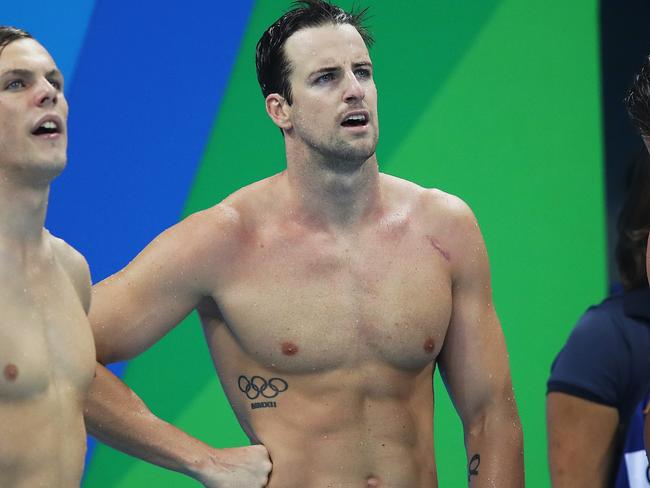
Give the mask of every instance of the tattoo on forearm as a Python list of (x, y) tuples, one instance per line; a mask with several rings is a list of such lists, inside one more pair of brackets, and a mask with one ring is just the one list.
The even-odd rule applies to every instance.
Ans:
[[(238, 386), (240, 391), (245, 394), (249, 400), (258, 400), (273, 399), (288, 389), (288, 384), (284, 379), (276, 377), (267, 380), (260, 376), (256, 376), (248, 377), (242, 374), (238, 380)], [(251, 409), (266, 408), (277, 408), (277, 401), (259, 401), (251, 403)]]
[(469, 462), (468, 469), (468, 479), (470, 482), (473, 476), (478, 476), (479, 473), (480, 459), (481, 461), (480, 454), (476, 453), (472, 457)]

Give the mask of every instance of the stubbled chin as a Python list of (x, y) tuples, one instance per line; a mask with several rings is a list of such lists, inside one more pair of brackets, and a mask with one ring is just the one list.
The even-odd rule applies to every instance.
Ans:
[(36, 180), (39, 180), (44, 182), (53, 180), (63, 172), (67, 165), (67, 158), (64, 152), (63, 154), (50, 154), (33, 163), (30, 172)]

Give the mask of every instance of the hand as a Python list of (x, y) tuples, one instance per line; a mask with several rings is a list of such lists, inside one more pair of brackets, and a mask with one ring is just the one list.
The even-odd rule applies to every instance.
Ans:
[(262, 445), (254, 445), (245, 447), (215, 450), (214, 454), (199, 469), (196, 478), (207, 488), (263, 488), (267, 486), (268, 478), (272, 468), (272, 464), (267, 449)]

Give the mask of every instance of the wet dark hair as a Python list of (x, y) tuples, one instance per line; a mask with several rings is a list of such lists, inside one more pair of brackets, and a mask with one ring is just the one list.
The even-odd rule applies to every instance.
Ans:
[(33, 39), (33, 36), (26, 31), (12, 26), (0, 26), (0, 55), (5, 47), (16, 40), (25, 38), (29, 39)]
[(645, 149), (639, 156), (631, 167), (628, 177), (629, 184), (626, 199), (619, 214), (617, 226), (618, 232), (618, 240), (616, 248), (616, 258), (622, 283), (625, 290), (630, 290), (648, 286), (646, 267), (646, 249), (648, 237), (650, 230), (650, 157)]
[(635, 77), (633, 84), (628, 93), (624, 101), (626, 107), (632, 121), (643, 137), (650, 137), (650, 57), (648, 57), (640, 71)]
[(258, 42), (256, 50), (256, 65), (258, 81), (264, 97), (272, 93), (277, 93), (282, 95), (290, 105), (292, 101), (291, 85), (288, 78), (291, 72), (291, 66), (285, 55), (284, 46), (287, 39), (296, 32), (302, 29), (330, 24), (338, 25), (349, 24), (356, 28), (368, 48), (374, 43), (372, 36), (364, 25), (368, 8), (360, 10), (348, 12), (336, 6), (325, 0), (300, 0), (292, 3), (292, 9), (288, 11), (272, 24), (264, 33)]

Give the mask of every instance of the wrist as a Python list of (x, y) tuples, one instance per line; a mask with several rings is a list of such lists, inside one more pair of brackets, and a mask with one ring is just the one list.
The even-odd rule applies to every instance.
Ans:
[(183, 461), (183, 473), (201, 482), (213, 477), (215, 472), (221, 469), (221, 464), (219, 461), (221, 451), (204, 444), (191, 450), (189, 455)]

